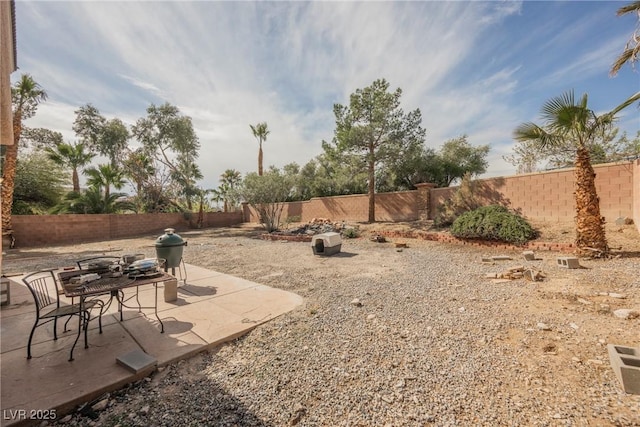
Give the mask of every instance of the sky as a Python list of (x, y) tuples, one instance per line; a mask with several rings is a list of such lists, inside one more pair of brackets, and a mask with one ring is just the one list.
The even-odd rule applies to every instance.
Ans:
[[(201, 145), (198, 162), (205, 177), (199, 184), (204, 188), (216, 188), (225, 169), (235, 169), (244, 174), (257, 171), (258, 144), (248, 125), (267, 121), (270, 133), (263, 146), (265, 168), (296, 162), (301, 166), (322, 152), (321, 142), (332, 140), (335, 128), (334, 103), (348, 105), (349, 95), (381, 78), (388, 80), (391, 89), (402, 88), (401, 106), (406, 113), (419, 107), (426, 132), (425, 146), (438, 150), (446, 141), (466, 134), (472, 146), (490, 144), (488, 171), (482, 177), (514, 175), (516, 168), (502, 159), (514, 148), (513, 131), (522, 122), (540, 122), (539, 111), (545, 101), (573, 89), (578, 97), (587, 92), (590, 108), (598, 112), (609, 111), (640, 89), (640, 71), (626, 64), (616, 77), (609, 77), (609, 68), (630, 38), (638, 22), (638, 16), (616, 16), (617, 9), (630, 1), (449, 1), (379, 2), (125, 1), (16, 1), (18, 68), (11, 81), (28, 72), (48, 93), (48, 99), (25, 125), (60, 131), (68, 142), (76, 140), (72, 127), (77, 108), (90, 103), (109, 119), (117, 117), (130, 126), (146, 115), (147, 106), (170, 102), (191, 118)], [(634, 105), (621, 113), (618, 126), (633, 137), (640, 128), (640, 112)]]

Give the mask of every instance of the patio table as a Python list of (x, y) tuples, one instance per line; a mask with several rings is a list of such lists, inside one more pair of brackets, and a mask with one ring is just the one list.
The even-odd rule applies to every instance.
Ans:
[[(161, 333), (164, 333), (164, 325), (158, 314), (158, 284), (174, 279), (173, 275), (160, 271), (156, 273), (130, 277), (126, 273), (116, 278), (110, 272), (102, 274), (100, 278), (83, 284), (72, 283), (72, 278), (85, 274), (87, 270), (60, 271), (58, 275), (65, 296), (71, 298), (79, 298), (81, 309), (88, 299), (97, 298), (107, 295), (110, 299), (101, 310), (100, 316), (109, 308), (114, 298), (117, 299), (121, 322), (123, 318), (122, 308), (137, 308), (140, 313), (144, 309), (152, 309), (161, 326)], [(139, 287), (151, 284), (155, 287), (154, 306), (142, 306), (139, 297)], [(82, 316), (79, 316), (79, 322), (78, 335), (71, 351), (75, 348), (82, 329)], [(135, 288), (135, 294), (125, 298), (124, 289)], [(138, 307), (128, 305), (126, 303), (135, 298)]]

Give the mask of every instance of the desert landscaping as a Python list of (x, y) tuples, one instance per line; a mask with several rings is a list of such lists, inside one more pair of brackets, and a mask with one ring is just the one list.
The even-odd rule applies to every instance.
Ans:
[[(227, 425), (231, 426), (438, 425), (640, 426), (640, 395), (625, 394), (610, 364), (606, 344), (636, 347), (640, 344), (640, 278), (638, 274), (640, 239), (635, 225), (607, 224), (607, 236), (614, 255), (609, 259), (580, 259), (579, 269), (561, 268), (557, 263), (558, 252), (536, 252), (535, 260), (524, 260), (522, 251), (449, 244), (415, 239), (388, 239), (383, 244), (370, 238), (383, 230), (408, 230), (425, 226), (417, 223), (383, 224), (358, 224), (362, 237), (343, 240), (340, 254), (329, 257), (313, 255), (310, 243), (261, 239), (262, 231), (252, 223), (238, 227), (181, 232), (188, 241), (184, 256), (186, 262), (296, 293), (305, 298), (303, 307), (258, 327), (246, 335), (213, 350), (162, 368), (148, 378), (97, 399), (58, 421), (58, 425), (141, 426)], [(132, 250), (154, 256), (153, 237), (8, 252), (4, 257), (5, 273), (27, 271), (73, 261), (79, 254), (118, 254)], [(539, 223), (540, 241), (572, 242), (571, 224)], [(545, 273), (539, 281), (492, 279), (490, 275), (518, 266)]]

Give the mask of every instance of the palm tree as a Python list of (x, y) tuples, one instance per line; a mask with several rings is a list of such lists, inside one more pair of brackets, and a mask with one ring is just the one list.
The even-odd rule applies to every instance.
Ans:
[(587, 107), (587, 93), (577, 103), (574, 97), (574, 92), (570, 91), (548, 101), (542, 106), (541, 115), (544, 122), (541, 126), (533, 123), (523, 123), (514, 130), (514, 138), (520, 141), (532, 141), (543, 148), (561, 144), (572, 144), (575, 149), (575, 171), (576, 233), (576, 244), (579, 254), (583, 255), (587, 254), (606, 255), (609, 251), (604, 228), (604, 219), (600, 213), (599, 200), (595, 185), (595, 173), (592, 166), (589, 151), (590, 144), (611, 126), (618, 112), (640, 99), (640, 91), (609, 112), (599, 115)]
[(92, 167), (85, 170), (84, 173), (88, 176), (87, 183), (89, 186), (97, 188), (101, 193), (104, 189), (104, 198), (105, 202), (110, 199), (110, 187), (112, 186), (116, 189), (122, 189), (126, 183), (123, 172), (120, 169), (114, 168), (109, 164), (103, 164), (96, 167), (98, 168)]
[(82, 193), (71, 192), (66, 195), (64, 200), (52, 210), (52, 213), (57, 214), (73, 213), (80, 214), (110, 214), (125, 211), (136, 211), (136, 207), (130, 202), (125, 200), (124, 201), (118, 200), (122, 197), (127, 195), (123, 193), (110, 193), (108, 197), (104, 197), (100, 186), (90, 186), (87, 190)]
[(198, 187), (196, 191), (198, 199), (199, 204), (197, 220), (197, 228), (202, 228), (204, 224), (204, 213), (206, 201), (206, 195), (212, 191), (209, 189), (203, 189)]
[(222, 195), (223, 195), (224, 207), (224, 212), (227, 212), (230, 206), (235, 209), (237, 201), (236, 192), (238, 186), (241, 182), (241, 174), (239, 171), (232, 169), (227, 169), (220, 177), (221, 184), (219, 188)]
[[(630, 62), (631, 64), (635, 63), (640, 55), (640, 25), (634, 33), (631, 38), (627, 43), (624, 50), (614, 63), (610, 71), (610, 76), (615, 76), (624, 64)], [(640, 1), (635, 1), (617, 10), (617, 15), (620, 16), (630, 13), (636, 13), (640, 19)]]
[(72, 169), (72, 174), (73, 192), (80, 192), (80, 186), (79, 182), (78, 169), (90, 163), (95, 154), (84, 152), (85, 147), (84, 143), (63, 143), (61, 144), (57, 144), (54, 148), (48, 147), (44, 149), (48, 157), (55, 162), (55, 163), (64, 167), (68, 167)]
[(250, 127), (253, 133), (254, 137), (258, 140), (259, 144), (258, 165), (258, 175), (261, 176), (263, 175), (263, 158), (262, 143), (267, 140), (267, 136), (270, 132), (267, 127), (267, 122), (259, 123), (256, 126), (250, 125)]
[(203, 175), (198, 165), (190, 159), (184, 157), (179, 159), (176, 168), (171, 170), (171, 177), (176, 184), (180, 187), (185, 197), (188, 211), (193, 211), (192, 198), (198, 195), (198, 189), (195, 183), (197, 179), (202, 179)]
[(217, 209), (219, 209), (219, 204), (220, 202), (224, 202), (225, 198), (221, 188), (219, 186), (217, 189), (213, 189), (209, 190), (211, 195), (211, 201), (215, 203), (216, 203)]
[(47, 96), (46, 92), (35, 82), (31, 76), (27, 74), (23, 74), (20, 79), (11, 89), (13, 110), (13, 131), (14, 137), (13, 144), (6, 146), (5, 156), (2, 169), (1, 199), (2, 203), (1, 214), (2, 218), (1, 225), (3, 236), (12, 234), (12, 225), (11, 216), (13, 201), (13, 195), (18, 153), (19, 143), (22, 130), (22, 122), (35, 114), (38, 104), (45, 100)]

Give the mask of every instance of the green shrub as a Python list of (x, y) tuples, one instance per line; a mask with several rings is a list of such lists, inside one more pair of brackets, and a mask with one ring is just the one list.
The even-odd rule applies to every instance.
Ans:
[(356, 238), (360, 236), (360, 232), (358, 227), (349, 227), (351, 228), (347, 228), (343, 229), (342, 233), (343, 237), (350, 238)]
[(450, 229), (451, 234), (458, 238), (469, 239), (478, 239), (499, 241), (517, 244), (523, 244), (536, 237), (536, 232), (526, 220), (520, 216), (509, 211), (506, 207), (498, 205), (489, 205), (462, 214), (454, 221)]

